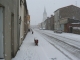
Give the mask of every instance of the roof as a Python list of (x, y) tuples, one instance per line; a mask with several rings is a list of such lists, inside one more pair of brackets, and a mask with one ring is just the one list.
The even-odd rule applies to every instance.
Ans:
[(80, 8), (74, 5), (71, 5), (67, 6), (60, 8), (53, 12), (57, 12), (55, 11), (68, 7), (75, 7), (80, 9)]

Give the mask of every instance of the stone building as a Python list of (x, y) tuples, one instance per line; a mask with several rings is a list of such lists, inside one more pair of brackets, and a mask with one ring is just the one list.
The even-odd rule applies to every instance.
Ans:
[[(72, 29), (71, 28), (75, 27), (79, 27), (79, 24), (76, 23), (80, 23), (80, 20), (77, 20), (69, 18), (64, 18), (59, 21), (60, 23), (60, 26), (62, 31), (70, 33), (68, 32), (72, 32)], [(64, 26), (61, 25), (62, 24), (64, 24)], [(73, 24), (74, 23), (76, 24)]]
[(58, 9), (54, 12), (54, 21), (55, 25), (54, 26), (55, 30), (60, 30), (64, 29), (64, 26), (65, 20), (63, 24), (60, 24), (60, 20), (64, 18), (69, 18), (77, 20), (80, 20), (80, 8), (76, 6), (72, 5), (71, 5), (69, 6), (68, 6)]
[(46, 17), (48, 18), (44, 21), (46, 26), (46, 30), (50, 30), (50, 17)]
[[(79, 31), (77, 31), (78, 29), (77, 29), (78, 27), (80, 27), (80, 20), (75, 20), (75, 19), (65, 18), (60, 20), (60, 24), (63, 24), (64, 23), (64, 28), (61, 26), (62, 30), (65, 32), (68, 32), (68, 33), (79, 33), (80, 34), (80, 30)], [(64, 22), (65, 22), (65, 23)], [(77, 27), (77, 28), (76, 27)], [(75, 28), (76, 28), (76, 29)]]
[(55, 16), (51, 15), (50, 20), (50, 30), (54, 30), (54, 17)]
[(44, 21), (45, 23), (45, 29), (50, 30), (54, 30), (54, 16), (52, 14), (51, 17), (46, 17), (48, 18)]
[[(20, 30), (22, 29), (20, 28), (25, 29), (21, 27), (24, 27), (24, 19), (27, 24), (26, 17), (27, 13), (28, 15), (28, 11), (26, 6), (27, 4), (26, 5), (26, 0), (0, 0), (0, 29), (1, 27), (0, 32), (0, 59), (9, 60), (11, 60), (16, 54), (19, 48), (19, 47), (21, 44), (20, 37), (21, 39), (21, 34), (24, 35), (24, 30)], [(25, 20), (24, 18), (25, 15)], [(21, 5), (21, 9), (20, 7)]]

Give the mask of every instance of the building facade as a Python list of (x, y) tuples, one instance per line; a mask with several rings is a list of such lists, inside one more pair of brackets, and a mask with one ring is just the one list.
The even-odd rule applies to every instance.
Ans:
[(55, 16), (51, 15), (50, 20), (50, 30), (54, 30), (54, 17)]
[[(70, 27), (72, 26), (70, 26), (72, 23), (80, 23), (80, 20), (77, 20), (69, 18), (64, 18), (59, 21), (60, 23), (60, 27), (62, 31), (66, 32), (70, 32)], [(77, 26), (78, 25), (74, 24), (75, 26), (76, 28)], [(63, 25), (64, 25), (64, 26), (63, 27)]]
[(18, 31), (18, 2), (20, 1), (16, 0), (0, 0), (0, 15), (2, 16), (0, 20), (1, 22), (0, 21), (1, 26), (0, 26), (2, 30), (3, 31), (0, 31), (1, 32), (0, 35), (1, 35), (0, 38), (1, 43), (0, 48), (0, 59), (11, 60), (12, 57), (14, 57), (14, 54), (15, 56), (18, 49), (18, 37), (19, 39), (18, 34), (19, 34)]
[[(63, 26), (61, 26), (63, 32), (64, 31), (64, 32), (68, 32), (68, 33), (74, 33), (73, 31), (74, 30), (73, 28), (75, 27), (80, 27), (80, 20), (75, 20), (75, 19), (65, 18), (65, 19), (62, 19), (60, 20), (60, 24), (64, 24), (64, 27)], [(65, 23), (64, 23), (65, 22)], [(76, 32), (75, 33), (76, 33)]]
[(28, 30), (30, 30), (30, 15), (28, 13), (27, 18)]
[(80, 23), (68, 23), (65, 25), (66, 29), (65, 32), (72, 33), (80, 34)]
[(44, 22), (46, 23), (45, 29), (48, 30), (50, 30), (50, 18), (48, 16), (47, 18)]
[(46, 17), (48, 18), (44, 21), (45, 23), (45, 29), (48, 30), (54, 30), (54, 16), (52, 14), (51, 17)]
[[(20, 38), (25, 35), (24, 34), (23, 32), (25, 31), (23, 30), (28, 31), (24, 29), (25, 25), (24, 24), (24, 19), (27, 24), (26, 17), (27, 13), (28, 15), (28, 11), (26, 6), (27, 4), (26, 5), (26, 0), (24, 0), (24, 2), (21, 0), (0, 0), (0, 29), (1, 27), (0, 34), (0, 59), (9, 60), (10, 60), (14, 57), (15, 57), (16, 54), (18, 50), (20, 45), (21, 45), (21, 41)], [(20, 5), (22, 4), (23, 4), (23, 7), (22, 5), (20, 9)], [(23, 13), (27, 12), (26, 13), (26, 14)], [(24, 17), (25, 15), (25, 19)]]
[[(54, 12), (54, 21), (55, 25), (54, 26), (55, 30), (60, 30), (64, 27), (64, 24), (61, 24), (60, 26), (60, 20), (65, 18), (69, 18), (77, 20), (80, 20), (80, 8), (76, 6), (72, 5), (68, 6), (67, 6), (59, 9)], [(62, 28), (60, 27), (61, 25), (62, 27)], [(65, 21), (64, 22), (65, 24)]]
[(28, 31), (28, 27), (27, 20), (28, 22), (27, 15), (28, 17), (28, 12), (26, 0), (19, 0), (19, 14), (20, 26), (20, 36), (19, 47), (22, 43), (22, 42), (24, 39)]

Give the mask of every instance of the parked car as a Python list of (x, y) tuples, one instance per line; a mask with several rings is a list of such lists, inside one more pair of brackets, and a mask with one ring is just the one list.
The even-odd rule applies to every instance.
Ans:
[(54, 30), (54, 33), (62, 33), (62, 30)]

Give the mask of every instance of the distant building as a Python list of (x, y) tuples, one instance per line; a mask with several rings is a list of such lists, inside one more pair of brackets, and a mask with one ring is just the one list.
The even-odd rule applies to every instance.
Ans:
[(45, 29), (50, 30), (54, 30), (54, 16), (52, 14), (51, 17), (46, 17), (48, 18), (44, 21), (45, 23)]
[(80, 8), (76, 6), (72, 5), (68, 6), (67, 6), (59, 9), (54, 12), (54, 26), (55, 30), (63, 30), (64, 32), (64, 26), (65, 22), (68, 22), (64, 20), (63, 19), (63, 23), (61, 25), (60, 23), (61, 19), (68, 18), (78, 20), (80, 20)]
[(50, 20), (50, 30), (54, 30), (54, 17), (55, 16), (51, 15)]
[(44, 8), (43, 17), (42, 28), (45, 29), (45, 22), (43, 22), (47, 19), (47, 15), (46, 8)]
[(46, 26), (45, 27), (46, 30), (50, 30), (50, 17), (46, 17), (48, 18), (44, 21)]

